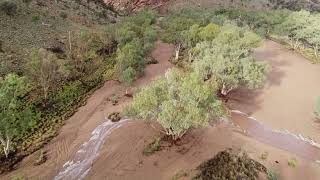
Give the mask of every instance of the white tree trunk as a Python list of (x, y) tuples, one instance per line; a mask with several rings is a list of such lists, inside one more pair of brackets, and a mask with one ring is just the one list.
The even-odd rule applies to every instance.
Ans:
[(314, 48), (314, 53), (315, 57), (318, 57), (318, 45), (315, 45)]
[(177, 48), (176, 46), (175, 55), (175, 60), (176, 62), (179, 58), (181, 46), (181, 44), (178, 44)]
[(7, 159), (10, 151), (10, 142), (11, 144), (10, 139), (8, 136), (6, 136), (6, 140), (2, 138), (0, 138), (1, 144), (3, 146), (3, 150), (5, 154), (5, 155)]
[(221, 93), (223, 96), (227, 96), (230, 91), (232, 91), (233, 88), (228, 89), (226, 85), (224, 83), (222, 86)]

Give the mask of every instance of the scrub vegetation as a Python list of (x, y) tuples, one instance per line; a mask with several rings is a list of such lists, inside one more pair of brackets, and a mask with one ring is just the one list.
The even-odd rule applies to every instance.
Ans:
[[(118, 80), (129, 85), (133, 82), (135, 78), (143, 75), (145, 64), (145, 58), (153, 47), (153, 43), (157, 38), (157, 32), (155, 25), (157, 16), (155, 12), (147, 10), (127, 17), (121, 17), (121, 22), (105, 25), (101, 23), (88, 26), (84, 26), (72, 19), (65, 19), (73, 16), (55, 17), (59, 20), (51, 19), (52, 22), (60, 23), (60, 18), (64, 18), (69, 30), (56, 24), (48, 24), (52, 28), (56, 28), (62, 31), (66, 30), (63, 43), (51, 46), (50, 37), (42, 37), (49, 42), (50, 47), (46, 47), (31, 39), (23, 40), (27, 44), (12, 44), (11, 40), (19, 37), (14, 36), (10, 39), (1, 41), (1, 50), (0, 107), (0, 157), (1, 165), (0, 172), (8, 170), (23, 157), (39, 149), (49, 140), (56, 135), (65, 120), (73, 114), (79, 106), (83, 104), (90, 93), (99, 87), (107, 80)], [(43, 21), (42, 25), (46, 28), (45, 21), (49, 20), (52, 16), (45, 16), (41, 9), (38, 11), (31, 7), (38, 6), (33, 0), (28, 3), (17, 0), (1, 2), (1, 23), (14, 23), (18, 26), (27, 26), (18, 20), (24, 14), (23, 10), (30, 12), (29, 17), (35, 14), (40, 17), (38, 21)], [(41, 6), (60, 6), (62, 2), (50, 4), (45, 3)], [(14, 49), (22, 54), (11, 55), (10, 49)], [(43, 27), (32, 27), (31, 31), (37, 31)], [(1, 35), (2, 39), (10, 30), (4, 29), (5, 33)], [(73, 26), (81, 27), (76, 30), (72, 29)], [(10, 4), (14, 4), (16, 8), (12, 9)], [(107, 12), (112, 16), (114, 12)], [(42, 30), (47, 33), (51, 30)], [(107, 7), (104, 11), (109, 11)], [(5, 26), (9, 28), (10, 24)]]

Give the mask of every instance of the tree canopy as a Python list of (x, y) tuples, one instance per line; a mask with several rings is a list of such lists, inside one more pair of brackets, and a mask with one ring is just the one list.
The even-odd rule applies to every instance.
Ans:
[(242, 86), (249, 88), (257, 88), (264, 82), (268, 68), (266, 64), (261, 62), (257, 62), (251, 55), (251, 48), (255, 47), (260, 43), (260, 38), (255, 34), (238, 27), (228, 25), (223, 27), (220, 34), (212, 41), (200, 42), (193, 50), (195, 54), (193, 60), (192, 66), (195, 72), (204, 80), (214, 79), (219, 83), (221, 94), (226, 95), (231, 91)]
[(185, 74), (176, 69), (171, 69), (166, 73), (165, 78), (161, 78), (153, 82), (148, 86), (143, 88), (140, 92), (135, 95), (132, 104), (127, 109), (127, 113), (129, 116), (144, 120), (157, 121), (163, 127), (166, 134), (170, 136), (175, 140), (182, 137), (190, 128), (197, 127), (201, 127), (207, 125), (210, 120), (224, 116), (224, 107), (221, 101), (217, 98), (213, 92), (216, 87), (209, 83), (205, 83), (195, 74)]
[(11, 143), (13, 137), (20, 135), (30, 128), (34, 122), (35, 115), (33, 113), (29, 108), (25, 106), (21, 100), (22, 97), (26, 95), (30, 90), (30, 84), (28, 84), (25, 78), (18, 76), (14, 74), (9, 74), (3, 78), (0, 78), (0, 138), (1, 146), (3, 147), (3, 151), (8, 158), (9, 151), (12, 150)]

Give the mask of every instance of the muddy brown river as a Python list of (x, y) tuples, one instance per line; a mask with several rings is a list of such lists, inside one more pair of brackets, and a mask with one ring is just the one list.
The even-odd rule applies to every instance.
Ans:
[(231, 121), (236, 127), (244, 134), (261, 142), (272, 146), (278, 148), (285, 150), (303, 158), (317, 163), (320, 159), (320, 145), (313, 140), (305, 137), (301, 134), (297, 135), (292, 133), (287, 130), (276, 130), (269, 127), (263, 124), (254, 118), (249, 116), (246, 114), (239, 111), (232, 111), (231, 116), (232, 116)]

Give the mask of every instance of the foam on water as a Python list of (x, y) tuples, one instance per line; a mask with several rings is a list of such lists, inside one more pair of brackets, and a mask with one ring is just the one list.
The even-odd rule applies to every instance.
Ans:
[(84, 179), (89, 172), (94, 161), (98, 155), (101, 147), (104, 143), (108, 135), (110, 135), (112, 131), (120, 127), (130, 119), (126, 119), (119, 122), (114, 123), (109, 120), (98, 126), (94, 130), (91, 134), (89, 141), (83, 143), (72, 159), (68, 161), (64, 164), (62, 169), (54, 179), (55, 180), (79, 180)]
[(238, 110), (232, 110), (233, 115), (229, 122), (235, 127), (245, 134), (250, 136), (260, 141), (282, 149), (286, 150), (313, 161), (317, 161), (320, 156), (320, 144), (314, 140), (310, 138), (306, 137), (301, 134), (297, 134), (293, 133), (286, 129), (282, 130), (275, 130), (265, 125), (260, 121), (253, 117), (251, 117), (247, 114)]

